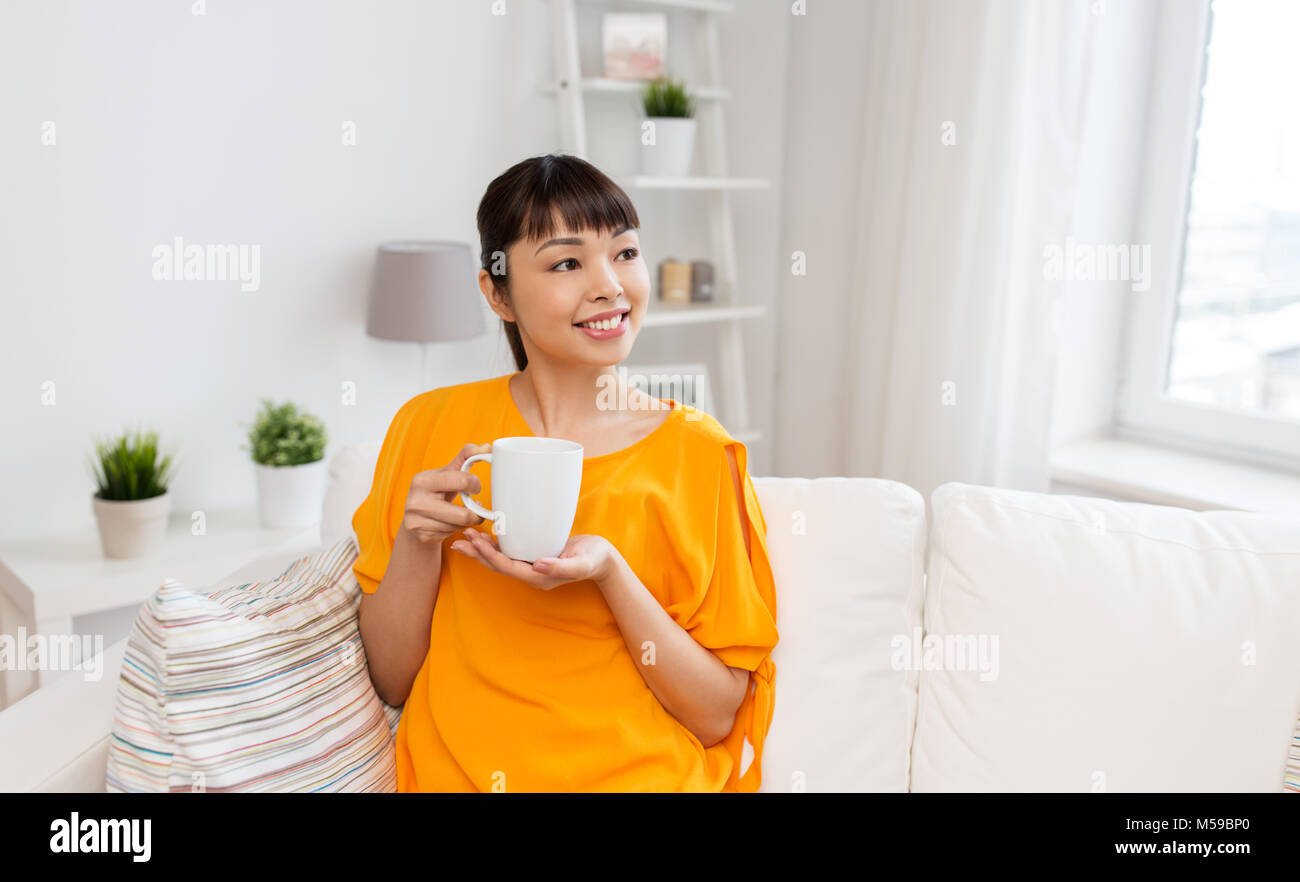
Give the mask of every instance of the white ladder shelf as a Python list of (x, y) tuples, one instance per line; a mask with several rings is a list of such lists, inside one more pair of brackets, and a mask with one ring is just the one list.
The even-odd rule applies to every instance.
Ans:
[[(732, 209), (728, 193), (733, 190), (763, 189), (771, 184), (765, 179), (728, 176), (722, 103), (731, 96), (722, 83), (716, 15), (734, 12), (733, 3), (722, 0), (617, 0), (618, 3), (690, 11), (696, 18), (697, 78), (703, 82), (687, 86), (697, 99), (697, 121), (706, 175), (681, 178), (664, 178), (639, 175), (610, 175), (623, 189), (698, 191), (708, 201), (712, 251), (717, 266), (714, 302), (677, 306), (657, 301), (642, 326), (648, 328), (700, 323), (715, 325), (725, 418), (721, 420), (732, 436), (746, 444), (761, 440), (762, 432), (750, 424), (741, 321), (764, 316), (768, 310), (761, 304), (747, 304), (740, 301)], [(542, 92), (556, 96), (564, 151), (588, 160), (585, 97), (638, 95), (645, 83), (581, 75), (577, 30), (577, 0), (550, 0), (553, 17), (553, 52), (557, 81), (543, 85)]]

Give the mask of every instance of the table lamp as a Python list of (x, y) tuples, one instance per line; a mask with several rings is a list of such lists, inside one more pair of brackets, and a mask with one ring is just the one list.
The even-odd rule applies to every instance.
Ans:
[(367, 335), (380, 339), (421, 343), (421, 389), (426, 388), (428, 369), (428, 343), (470, 339), (485, 333), (481, 296), (476, 282), (477, 266), (468, 243), (451, 241), (391, 241), (382, 243), (378, 248), (371, 288), (366, 329)]

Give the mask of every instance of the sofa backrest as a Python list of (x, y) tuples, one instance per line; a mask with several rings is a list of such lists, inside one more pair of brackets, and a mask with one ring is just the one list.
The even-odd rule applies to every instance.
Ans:
[(985, 642), (994, 677), (954, 652), (948, 668), (921, 671), (917, 727), (912, 753), (913, 791), (1279, 791), (1300, 705), (1300, 521), (1241, 512), (1193, 510), (1074, 496), (1059, 496), (950, 483), (933, 492), (925, 612), (927, 637), (955, 648)]
[(331, 457), (328, 467), (329, 477), (323, 504), (321, 527), (321, 539), (323, 547), (330, 547), (339, 539), (352, 533), (351, 523), (353, 516), (370, 491), (381, 446), (380, 442), (345, 445)]

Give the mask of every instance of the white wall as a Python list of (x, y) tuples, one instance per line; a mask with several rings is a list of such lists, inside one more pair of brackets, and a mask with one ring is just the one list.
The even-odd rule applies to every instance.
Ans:
[[(553, 76), (548, 2), (509, 0), (505, 16), (493, 16), (490, 0), (210, 2), (201, 18), (185, 2), (25, 2), (0, 11), (0, 76), (22, 86), (1, 91), (0, 325), (3, 329), (0, 459), (20, 466), (0, 468), (0, 539), (92, 522), (87, 462), (93, 437), (139, 423), (156, 428), (181, 457), (173, 487), (178, 511), (250, 505), (255, 498), (253, 471), (241, 444), (262, 396), (295, 400), (324, 419), (331, 435), (327, 456), (347, 442), (379, 439), (398, 406), (419, 390), (514, 370), (498, 321), (484, 308), (490, 330), (479, 340), (435, 346), (422, 384), (418, 346), (371, 340), (363, 334), (366, 290), (375, 244), (388, 238), (453, 238), (478, 246), (473, 214), (487, 181), (521, 158), (560, 148), (554, 103), (536, 88)], [(770, 306), (770, 318), (745, 324), (752, 418), (767, 434), (750, 448), (753, 474), (844, 474), (837, 368), (852, 352), (830, 306), (851, 296), (864, 120), (861, 93), (871, 62), (860, 49), (877, 3), (822, 0), (797, 17), (785, 0), (744, 0), (721, 23), (730, 171), (773, 180), (772, 190), (733, 193), (741, 283), (748, 299)], [(1137, 172), (1135, 150), (1117, 134), (1141, 127), (1152, 4), (1109, 4), (1100, 24), (1108, 62), (1096, 71), (1080, 194), (1113, 193), (1082, 208), (1078, 239), (1127, 241)], [(1116, 379), (1113, 365), (1128, 287), (1099, 284), (1068, 287), (1063, 320), (1072, 333), (1059, 361), (1054, 438), (1063, 441), (1108, 424)], [(243, 294), (237, 282), (158, 282), (151, 279), (152, 248), (177, 236), (191, 242), (256, 244), (262, 248), (261, 290)], [(695, 196), (636, 191), (646, 261), (708, 257), (707, 234)], [(634, 98), (589, 97), (590, 159), (614, 175), (634, 169)], [(713, 360), (713, 328), (644, 329), (631, 362)], [(695, 79), (689, 13), (673, 12), (669, 37), (669, 70)], [(579, 4), (583, 70), (599, 68), (599, 5)], [(808, 253), (808, 277), (792, 285), (788, 260), (795, 249)], [(343, 121), (356, 121), (357, 146), (340, 144)], [(356, 406), (341, 403), (342, 384), (356, 383)], [(56, 145), (40, 143), (45, 121), (56, 125)], [(42, 405), (45, 383), (53, 383), (56, 405)]]
[[(433, 347), (428, 385), (421, 385), (419, 347), (365, 337), (366, 288), (375, 245), (389, 238), (450, 238), (478, 246), (474, 215), (486, 183), (520, 158), (558, 149), (555, 107), (536, 87), (552, 75), (548, 3), (510, 0), (505, 16), (493, 16), (488, 0), (207, 2), (207, 15), (195, 16), (186, 2), (8, 2), (0, 12), (1, 144), (0, 324), (3, 328), (0, 537), (9, 539), (92, 522), (88, 460), (93, 437), (140, 424), (158, 429), (165, 449), (179, 449), (174, 511), (251, 506), (256, 484), (243, 442), (262, 396), (293, 400), (324, 419), (330, 434), (327, 457), (345, 443), (381, 438), (396, 408), (421, 389), (500, 374), (514, 368), (497, 320), (479, 340)], [(786, 3), (746, 5), (722, 25), (726, 83), (738, 96), (728, 109), (732, 173), (776, 177), (780, 174)], [(191, 243), (259, 245), (262, 288), (245, 294), (236, 281), (153, 281), (152, 248), (180, 236)], [(772, 304), (779, 183), (772, 191), (736, 197), (741, 272), (756, 299)], [(655, 265), (665, 253), (697, 255), (705, 232), (690, 207), (632, 192), (642, 216), (647, 260)], [(711, 337), (697, 330), (677, 341), (662, 329), (642, 334), (635, 360), (683, 360), (711, 349)], [(771, 321), (752, 326), (755, 419), (770, 420)], [(584, 25), (584, 58), (594, 65), (597, 27)], [(341, 126), (355, 121), (357, 146), (341, 146)], [(618, 157), (593, 150), (589, 158), (609, 171)], [(341, 388), (356, 383), (357, 405), (341, 404)], [(754, 475), (767, 472), (760, 443), (750, 467)], [(56, 125), (54, 146), (40, 143), (45, 121)], [(597, 128), (608, 113), (593, 104), (588, 121)], [(52, 384), (55, 405), (41, 404), (46, 384)]]

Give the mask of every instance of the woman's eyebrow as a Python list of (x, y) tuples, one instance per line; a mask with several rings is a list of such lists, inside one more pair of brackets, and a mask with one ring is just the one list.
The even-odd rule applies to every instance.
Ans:
[[(584, 240), (579, 237), (557, 237), (549, 240), (538, 248), (534, 256), (540, 253), (541, 250), (554, 245), (582, 245)], [(616, 238), (624, 233), (632, 230), (633, 226), (627, 225), (613, 233), (611, 238)]]

